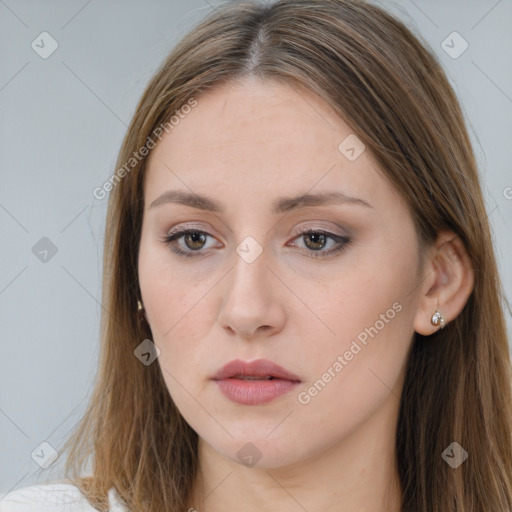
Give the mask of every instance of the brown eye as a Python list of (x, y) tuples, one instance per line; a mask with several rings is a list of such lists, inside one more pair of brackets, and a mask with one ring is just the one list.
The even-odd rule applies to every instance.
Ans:
[(206, 242), (206, 237), (204, 233), (196, 231), (192, 231), (185, 234), (183, 239), (187, 247), (192, 250), (197, 250), (201, 249)]
[(310, 243), (306, 242), (306, 246), (310, 249), (315, 250), (322, 250), (325, 246), (327, 241), (327, 237), (322, 233), (309, 233), (303, 236), (303, 240), (311, 242)]
[[(309, 229), (299, 233), (296, 239), (302, 239), (307, 250), (306, 255), (313, 258), (320, 258), (327, 257), (343, 250), (353, 241), (349, 237), (343, 236), (320, 230)], [(323, 250), (330, 241), (335, 242), (330, 245), (335, 247), (328, 250)]]
[[(204, 255), (206, 251), (203, 250), (208, 238), (213, 238), (212, 236), (205, 232), (193, 229), (182, 229), (184, 230), (179, 230), (172, 233), (163, 238), (163, 242), (171, 247), (171, 251), (181, 256), (190, 257), (195, 257)], [(179, 244), (180, 239), (183, 239), (183, 244), (180, 249)]]

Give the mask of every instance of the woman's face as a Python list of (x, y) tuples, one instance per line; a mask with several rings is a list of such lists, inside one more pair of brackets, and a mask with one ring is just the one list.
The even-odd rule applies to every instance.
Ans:
[[(314, 95), (282, 84), (247, 80), (238, 84), (224, 84), (197, 98), (197, 104), (157, 145), (150, 154), (144, 184), (145, 207), (139, 257), (139, 280), (147, 318), (159, 353), (158, 362), (170, 394), (182, 415), (211, 450), (238, 462), (264, 468), (283, 466), (344, 446), (359, 432), (367, 436), (390, 436), (394, 428), (407, 353), (414, 333), (413, 323), (419, 299), (418, 243), (413, 221), (404, 201), (380, 173), (373, 157), (354, 136), (350, 127)], [(236, 359), (243, 364), (228, 368), (221, 380), (214, 380), (225, 365)], [(243, 367), (244, 363), (267, 360), (266, 364)], [(282, 375), (271, 363), (287, 371)], [(192, 233), (171, 236), (187, 229)], [(173, 241), (164, 242), (169, 232)], [(181, 196), (166, 196), (171, 191)]]

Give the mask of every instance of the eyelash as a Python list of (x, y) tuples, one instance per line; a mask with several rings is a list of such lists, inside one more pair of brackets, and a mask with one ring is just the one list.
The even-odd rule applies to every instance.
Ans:
[[(323, 258), (330, 256), (335, 253), (343, 252), (352, 242), (352, 239), (345, 236), (337, 235), (327, 231), (311, 229), (307, 229), (298, 233), (295, 238), (299, 238), (309, 234), (318, 234), (323, 235), (333, 240), (339, 245), (335, 248), (328, 251), (321, 251), (305, 250), (309, 253), (308, 256), (314, 259)], [(169, 246), (175, 241), (188, 234), (198, 233), (210, 236), (207, 232), (195, 229), (184, 229), (178, 231), (172, 232), (163, 238), (162, 242)], [(204, 253), (197, 251), (184, 251), (175, 247), (170, 247), (172, 252), (180, 256), (191, 258), (202, 256)]]

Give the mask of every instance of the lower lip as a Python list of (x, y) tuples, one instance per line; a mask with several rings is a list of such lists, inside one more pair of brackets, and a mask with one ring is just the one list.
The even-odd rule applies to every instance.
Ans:
[(232, 378), (215, 381), (224, 395), (234, 402), (245, 405), (258, 405), (267, 403), (287, 393), (296, 386), (298, 382), (283, 379), (261, 380), (244, 380)]

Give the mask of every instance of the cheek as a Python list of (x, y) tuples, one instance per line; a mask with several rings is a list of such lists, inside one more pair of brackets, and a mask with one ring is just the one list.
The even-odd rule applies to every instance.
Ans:
[(142, 238), (139, 256), (139, 281), (147, 317), (151, 330), (152, 340), (161, 352), (158, 358), (165, 379), (169, 380), (171, 374), (179, 380), (179, 370), (183, 365), (184, 360), (194, 366), (193, 355), (202, 331), (205, 317), (204, 304), (200, 299), (204, 292), (204, 283), (185, 281), (178, 272), (174, 271), (170, 263), (170, 257), (163, 251), (148, 244)]
[[(304, 302), (320, 321), (316, 321), (312, 315), (307, 328), (320, 333), (324, 347), (332, 346), (338, 350), (348, 349), (351, 341), (359, 336), (363, 342), (368, 329), (376, 326), (379, 336), (396, 328), (396, 324), (401, 322), (404, 316), (402, 312), (406, 303), (412, 298), (407, 296), (412, 288), (413, 265), (406, 261), (396, 264), (390, 264), (380, 259), (378, 265), (373, 262), (360, 261), (341, 276), (332, 275), (328, 285), (318, 291), (313, 282), (305, 284), (301, 293), (308, 299)], [(298, 320), (305, 324), (305, 320)]]
[(151, 311), (151, 315), (148, 319), (151, 326), (153, 341), (161, 352), (157, 360), (160, 367), (169, 393), (180, 409), (185, 405), (189, 414), (194, 414), (188, 409), (194, 406), (194, 401), (190, 402), (190, 397), (199, 395), (201, 390), (198, 376), (204, 373), (204, 347), (202, 342), (208, 329), (209, 321), (208, 300), (205, 296), (204, 286), (199, 285), (183, 287), (179, 279), (164, 277), (156, 280), (146, 288), (148, 307)]
[(373, 295), (360, 303), (356, 301), (346, 302), (338, 317), (332, 316), (332, 324), (338, 335), (335, 343), (322, 344), (321, 349), (311, 351), (304, 347), (308, 363), (308, 380), (297, 392), (295, 399), (297, 410), (294, 414), (295, 420), (301, 423), (301, 431), (320, 434), (310, 434), (320, 442), (333, 443), (353, 433), (386, 403), (398, 406), (404, 369), (412, 335), (413, 310), (405, 304), (395, 301), (385, 293), (379, 294), (376, 289)]
[(194, 330), (198, 331), (205, 316), (205, 303), (200, 299), (215, 285), (215, 281), (210, 277), (202, 275), (197, 278), (183, 275), (182, 267), (173, 264), (172, 256), (160, 246), (154, 245), (143, 236), (140, 247), (138, 269), (140, 286), (149, 322), (155, 343), (160, 344), (164, 348), (178, 340), (194, 339)]
[[(192, 285), (187, 285), (185, 289), (179, 279), (172, 279), (166, 278), (156, 280), (152, 286), (147, 288), (147, 303), (152, 315), (148, 317), (154, 342), (162, 352), (159, 359), (172, 373), (183, 374), (188, 366), (193, 367), (200, 361), (200, 354), (206, 333), (211, 329), (212, 313), (207, 294), (207, 283)], [(186, 378), (190, 379), (190, 372)]]
[[(413, 324), (417, 297), (413, 294), (416, 265), (414, 254), (405, 254), (402, 250), (401, 254), (388, 253), (388, 257), (370, 261), (359, 261), (357, 270), (345, 274), (342, 280), (333, 283), (320, 295), (309, 293), (308, 303), (329, 330), (324, 329), (320, 322), (300, 320), (304, 353), (308, 354), (307, 361), (309, 382), (303, 402), (316, 403), (316, 407), (328, 407), (334, 403), (338, 405), (337, 411), (370, 409), (383, 399), (397, 383), (403, 369), (414, 331)], [(328, 333), (318, 336), (319, 328)]]

